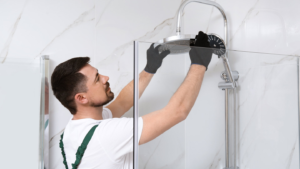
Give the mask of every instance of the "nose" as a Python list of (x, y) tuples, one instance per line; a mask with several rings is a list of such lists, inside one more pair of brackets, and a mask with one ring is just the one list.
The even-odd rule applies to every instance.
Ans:
[(104, 75), (102, 76), (103, 78), (105, 84), (109, 79), (109, 77)]

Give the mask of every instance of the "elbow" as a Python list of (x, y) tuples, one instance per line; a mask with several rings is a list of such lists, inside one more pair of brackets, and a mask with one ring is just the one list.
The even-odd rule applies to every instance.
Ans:
[(168, 112), (172, 115), (171, 116), (175, 118), (177, 122), (179, 122), (184, 121), (187, 117), (191, 109), (191, 105), (187, 104), (178, 103), (174, 102), (171, 102), (165, 107), (167, 111)]
[(186, 107), (186, 106), (180, 105), (182, 106), (179, 106), (177, 110), (179, 111), (177, 112), (180, 120), (181, 121), (187, 120), (186, 119), (190, 111), (191, 110)]

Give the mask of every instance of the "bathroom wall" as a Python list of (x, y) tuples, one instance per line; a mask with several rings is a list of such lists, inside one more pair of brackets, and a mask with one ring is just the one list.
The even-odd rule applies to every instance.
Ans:
[[(49, 1), (27, 0), (16, 0), (12, 1), (2, 0), (0, 4), (0, 58), (35, 58), (45, 54), (50, 55), (51, 62), (50, 73), (57, 64), (70, 58), (80, 56), (91, 56), (91, 64), (97, 67), (101, 73), (109, 76), (112, 90), (117, 95), (124, 86), (133, 78), (132, 58), (133, 40), (154, 42), (175, 33), (176, 19), (176, 12), (183, 0), (131, 0), (127, 1), (99, 0), (57, 0)], [(222, 0), (217, 2), (225, 9), (229, 22), (229, 48), (235, 50), (286, 54), (291, 55), (300, 55), (300, 38), (299, 1), (293, 0)], [(202, 111), (198, 114), (191, 114), (184, 123), (186, 138), (185, 144), (190, 146), (178, 153), (184, 154), (182, 158), (187, 168), (202, 168), (218, 169), (224, 167), (224, 112), (224, 94), (216, 85), (221, 79), (216, 78), (223, 69), (220, 60), (213, 58), (202, 89), (209, 88), (200, 92), (201, 99), (209, 99), (215, 102), (213, 110), (209, 105), (201, 107), (200, 102), (197, 108)], [(216, 33), (223, 37), (223, 20), (219, 12), (212, 7), (195, 3), (185, 8), (183, 19), (183, 32), (189, 34), (195, 34), (200, 30), (209, 33)], [(59, 137), (70, 117), (70, 113), (52, 96), (50, 100), (50, 169), (64, 169), (58, 145)], [(298, 144), (297, 129), (294, 129), (293, 141), (283, 143), (281, 149), (286, 149), (288, 155), (284, 157), (282, 167), (294, 169), (298, 168)], [(151, 168), (152, 163), (157, 168), (172, 168), (177, 162), (176, 156), (169, 157), (165, 156), (160, 157), (160, 152), (149, 152), (148, 159), (142, 164), (143, 168)], [(258, 73), (249, 62), (252, 58), (248, 57), (244, 59), (234, 55), (231, 59), (233, 68), (241, 71), (241, 79), (252, 80)], [(241, 161), (241, 169), (245, 168), (254, 169), (250, 164), (255, 163), (256, 154), (246, 150)], [(240, 123), (245, 122), (248, 126), (265, 123), (262, 121), (256, 124), (258, 114), (254, 112), (253, 116), (243, 116)], [(254, 101), (261, 97), (244, 97), (244, 101), (248, 107), (240, 110), (248, 110), (259, 103)], [(256, 134), (245, 126), (244, 141)], [(149, 149), (160, 146), (160, 144), (169, 142), (168, 137), (164, 137), (163, 141), (156, 141)], [(251, 89), (253, 93), (265, 91), (259, 85), (252, 85)], [(207, 145), (200, 150), (202, 154), (193, 150), (193, 145)], [(257, 144), (256, 140), (244, 144), (251, 150)], [(291, 75), (284, 79), (296, 85), (295, 76)], [(281, 84), (280, 80), (271, 83), (267, 83), (268, 78), (263, 85), (267, 88), (276, 82)], [(283, 123), (277, 123), (275, 118), (273, 126), (280, 128)], [(285, 125), (291, 118), (279, 118)], [(168, 164), (158, 162), (157, 159), (167, 159)], [(281, 59), (269, 61), (271, 63), (282, 63)], [(273, 73), (279, 73), (271, 70), (266, 72), (266, 76)], [(202, 136), (193, 138), (193, 134), (198, 132)], [(272, 104), (272, 97), (268, 97), (268, 103)], [(282, 112), (288, 104), (282, 106)], [(266, 113), (273, 110), (264, 109)], [(248, 65), (248, 69), (240, 65)], [(206, 139), (201, 143), (201, 137)], [(290, 59), (292, 63), (296, 59)], [(256, 120), (246, 121), (252, 118)], [(197, 160), (201, 162), (196, 164)]]
[[(239, 71), (240, 75), (237, 99), (238, 125), (238, 166), (242, 169), (246, 168), (253, 169), (274, 168), (278, 169), (285, 168), (295, 169), (299, 167), (299, 138), (297, 126), (297, 105), (297, 58), (285, 55), (299, 55), (299, 32), (296, 31), (299, 24), (296, 12), (300, 2), (294, 1), (232, 1), (216, 1), (225, 9), (229, 22), (229, 48), (233, 50), (282, 54), (284, 55), (261, 54), (238, 52), (233, 51), (229, 52), (229, 58), (233, 70)], [(206, 76), (199, 96), (190, 116), (186, 121), (186, 168), (202, 168), (217, 169), (225, 167), (224, 122), (224, 100), (224, 93), (217, 88), (217, 83), (221, 81), (219, 75), (222, 64), (219, 59), (213, 58)], [(200, 28), (208, 33), (223, 35), (223, 24), (222, 17), (217, 9), (198, 5), (190, 5), (185, 8), (186, 13), (185, 18), (196, 18), (184, 20), (184, 33), (193, 32)], [(215, 90), (211, 89), (213, 85)]]

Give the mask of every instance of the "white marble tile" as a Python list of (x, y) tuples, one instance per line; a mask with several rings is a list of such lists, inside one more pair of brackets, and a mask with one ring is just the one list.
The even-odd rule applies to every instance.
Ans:
[(298, 146), (298, 109), (297, 86), (297, 59), (293, 57), (255, 54), (245, 54), (237, 52), (233, 53), (232, 60), (238, 59), (234, 67), (241, 73), (239, 82), (238, 99), (239, 125), (240, 157), (240, 167), (252, 169), (253, 168), (299, 168), (298, 160), (299, 156), (299, 150), (295, 148)]
[(1, 62), (3, 62), (7, 56), (8, 55), (11, 44), (17, 28), (18, 28), (20, 20), (23, 14), (25, 6), (27, 5), (27, 1), (23, 0), (25, 1), (2, 1), (0, 5), (1, 10), (0, 15), (1, 32), (0, 35), (0, 52)]
[[(93, 1), (37, 1), (33, 0), (25, 2), (21, 8), (15, 8), (20, 10), (15, 12), (13, 22), (6, 24), (5, 18), (1, 22), (11, 27), (6, 30), (7, 37), (2, 39), (0, 49), (2, 49), (1, 56), (14, 57), (35, 57), (44, 54), (48, 54), (53, 55), (60, 50), (60, 51), (68, 49), (70, 53), (72, 51), (76, 51), (74, 48), (81, 48), (92, 51), (92, 45), (86, 45), (90, 40), (90, 38), (93, 32), (93, 25), (89, 26), (89, 25), (94, 19), (94, 6)], [(11, 8), (6, 8), (2, 12), (9, 13), (5, 11)], [(77, 51), (76, 54), (79, 55), (83, 53)]]
[[(228, 0), (224, 1), (215, 1), (222, 6), (227, 16), (229, 32), (229, 47), (230, 49), (251, 51), (273, 53), (292, 54), (299, 54), (299, 47), (295, 44), (299, 43), (298, 36), (299, 36), (298, 29), (300, 23), (297, 19), (299, 12), (298, 10), (299, 2), (294, 0), (284, 1), (254, 0), (249, 1)], [(200, 30), (210, 33), (216, 33), (223, 37), (224, 33), (223, 19), (220, 13), (217, 9), (212, 7), (194, 3), (194, 5), (187, 5), (185, 9), (183, 20), (183, 27), (184, 33), (193, 34)]]
[[(296, 58), (294, 57), (269, 55), (263, 54), (253, 54), (238, 52), (230, 52), (232, 68), (239, 71), (240, 75), (238, 93), (239, 133), (240, 143), (238, 157), (240, 167), (252, 169), (257, 168), (299, 168), (298, 159), (299, 158), (298, 141), (297, 85)], [(223, 65), (214, 57), (205, 76), (201, 90), (195, 105), (186, 121), (186, 168), (223, 168), (225, 163), (224, 141), (225, 132), (224, 125), (224, 93), (217, 88), (217, 85), (220, 80), (219, 75), (220, 70), (215, 70)]]
[[(111, 2), (105, 1), (97, 1), (96, 6), (97, 15), (96, 18), (97, 21), (96, 26), (96, 58), (97, 66), (99, 67), (121, 71), (119, 61), (122, 57), (128, 59), (128, 61), (123, 64), (132, 63), (132, 53), (129, 55), (124, 55), (125, 50), (132, 50), (133, 46), (132, 45), (134, 40), (154, 42), (165, 37), (175, 33), (175, 14), (180, 2), (168, 1), (164, 2), (158, 1), (136, 1), (133, 0), (129, 1), (115, 1)], [(164, 7), (169, 4), (169, 9)]]

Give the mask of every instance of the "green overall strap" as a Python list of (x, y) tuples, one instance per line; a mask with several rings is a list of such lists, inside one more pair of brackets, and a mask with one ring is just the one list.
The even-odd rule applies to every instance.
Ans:
[[(72, 164), (72, 169), (77, 169), (78, 166), (83, 156), (88, 144), (92, 137), (96, 128), (99, 126), (97, 125), (96, 125), (92, 127), (85, 137), (81, 145), (78, 149), (76, 153), (76, 160), (74, 164)], [(63, 160), (64, 158), (63, 162), (66, 168), (67, 169), (68, 169), (68, 168), (65, 155), (63, 141), (62, 143), (63, 137), (64, 132), (61, 136), (60, 144), (61, 152), (62, 150)]]

